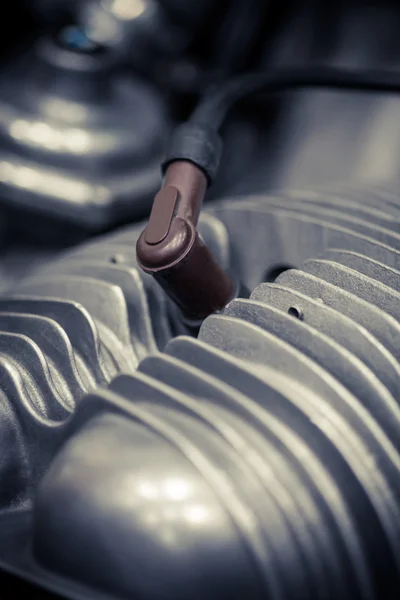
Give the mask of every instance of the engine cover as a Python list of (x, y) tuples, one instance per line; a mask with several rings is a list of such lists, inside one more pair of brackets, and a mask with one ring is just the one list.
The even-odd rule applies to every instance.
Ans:
[(196, 339), (187, 335), (179, 315), (152, 281), (136, 269), (134, 246), (141, 227), (128, 228), (75, 249), (19, 283), (0, 303), (0, 387), (2, 391), (1, 428), (2, 434), (0, 560), (3, 569), (70, 598), (219, 598), (397, 599), (400, 570), (400, 406), (400, 199), (389, 189), (335, 187), (218, 202), (202, 217), (201, 234), (225, 268), (231, 267), (253, 292), (250, 298), (233, 300), (222, 313), (206, 318)]

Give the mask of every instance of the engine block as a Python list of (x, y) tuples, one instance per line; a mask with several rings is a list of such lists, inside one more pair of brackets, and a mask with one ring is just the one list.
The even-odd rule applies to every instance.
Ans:
[(253, 292), (249, 299), (234, 299), (223, 312), (205, 319), (196, 338), (190, 335), (176, 310), (150, 278), (137, 270), (134, 247), (141, 227), (126, 228), (72, 250), (19, 282), (0, 301), (0, 376), (2, 396), (0, 426), (2, 430), (0, 560), (3, 569), (70, 598), (217, 599), (222, 598), (397, 599), (400, 570), (400, 228), (400, 199), (394, 189), (340, 186), (252, 197), (214, 203), (203, 215), (199, 231), (225, 268), (231, 268)]

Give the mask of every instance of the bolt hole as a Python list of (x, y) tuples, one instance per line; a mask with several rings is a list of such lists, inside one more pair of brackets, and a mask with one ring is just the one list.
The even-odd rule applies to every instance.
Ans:
[(291, 306), (288, 310), (288, 314), (293, 317), (299, 320), (303, 320), (304, 318), (304, 314), (302, 309), (294, 306)]
[(275, 281), (282, 273), (288, 270), (295, 268), (291, 265), (286, 264), (282, 264), (280, 265), (275, 265), (270, 268), (266, 271), (264, 276), (263, 281), (271, 283)]
[(113, 264), (119, 264), (124, 263), (124, 256), (120, 254), (116, 254), (110, 258), (110, 262)]

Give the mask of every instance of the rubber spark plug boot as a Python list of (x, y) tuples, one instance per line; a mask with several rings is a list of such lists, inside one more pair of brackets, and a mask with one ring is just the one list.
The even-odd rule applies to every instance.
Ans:
[(196, 228), (205, 193), (208, 185), (208, 180), (203, 170), (187, 160), (176, 160), (167, 165), (162, 188), (155, 197), (148, 224), (137, 241), (137, 258), (139, 266), (147, 273), (151, 274), (168, 295), (180, 308), (186, 318), (194, 321), (203, 319), (212, 313), (224, 308), (235, 295), (236, 285), (226, 272), (221, 267), (214, 256), (201, 239)]

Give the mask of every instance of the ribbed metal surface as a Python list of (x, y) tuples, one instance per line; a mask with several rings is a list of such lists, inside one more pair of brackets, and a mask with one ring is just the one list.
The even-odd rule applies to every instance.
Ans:
[[(10, 298), (0, 301), (1, 387), (4, 396), (3, 439), (11, 439), (6, 448), (20, 448), (20, 454), (4, 461), (3, 479), (19, 469), (21, 485), (3, 499), (3, 506), (33, 501), (17, 518), (20, 536), (0, 534), (0, 561), (10, 563), (38, 577), (33, 561), (17, 551), (30, 539), (44, 586), (57, 574), (71, 597), (79, 597), (79, 590), (110, 593), (114, 598), (188, 598), (389, 599), (399, 597), (400, 524), (400, 200), (391, 190), (338, 189), (328, 189), (220, 203), (203, 219), (202, 234), (225, 266), (231, 265), (253, 292), (250, 298), (232, 301), (223, 313), (205, 319), (197, 340), (186, 335), (170, 339), (183, 330), (177, 315), (150, 280), (137, 273), (133, 249), (138, 230), (126, 230), (78, 249), (20, 283)], [(16, 549), (10, 562), (10, 543)], [(50, 458), (62, 447), (49, 468)]]

